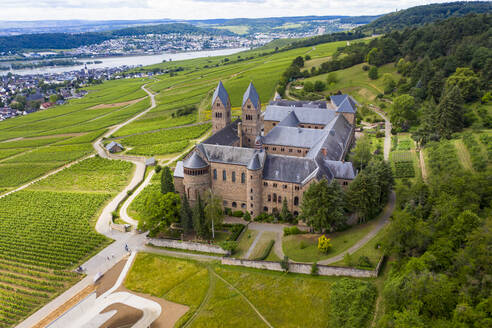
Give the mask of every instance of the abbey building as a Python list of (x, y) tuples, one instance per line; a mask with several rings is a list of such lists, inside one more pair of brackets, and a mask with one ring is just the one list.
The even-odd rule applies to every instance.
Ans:
[(194, 148), (183, 161), (178, 162), (174, 174), (174, 180), (177, 191), (181, 194), (186, 194), (191, 202), (196, 201), (197, 197), (209, 188), (223, 199), (223, 206), (236, 210), (249, 211), (253, 218), (263, 212), (280, 211), (285, 198), (289, 209), (296, 216), (299, 212), (303, 194), (312, 182), (325, 178), (329, 181), (335, 180), (345, 187), (356, 175), (352, 163), (343, 161), (353, 141), (355, 124), (356, 102), (350, 95), (332, 95), (330, 102), (322, 101), (292, 101), (282, 100), (278, 96), (266, 106), (266, 111), (262, 113), (260, 97), (251, 82), (242, 98), (242, 118), (232, 121), (230, 97), (220, 81), (212, 97), (212, 135)]

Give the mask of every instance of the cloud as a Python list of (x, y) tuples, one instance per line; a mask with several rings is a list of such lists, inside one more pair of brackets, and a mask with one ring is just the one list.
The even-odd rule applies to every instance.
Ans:
[[(159, 19), (163, 18), (182, 19), (237, 18), (247, 18), (312, 15), (344, 15), (353, 16), (382, 14), (419, 5), (428, 4), (423, 0), (315, 0), (1, 0), (0, 20), (31, 20), (74, 19), (100, 20), (115, 19)], [(435, 0), (432, 2), (446, 2), (450, 0)]]
[(64, 8), (68, 9), (75, 8), (91, 8), (95, 9), (102, 8), (150, 8), (148, 0), (19, 0), (2, 0), (1, 3), (2, 7), (11, 7), (16, 8), (20, 7), (43, 8)]

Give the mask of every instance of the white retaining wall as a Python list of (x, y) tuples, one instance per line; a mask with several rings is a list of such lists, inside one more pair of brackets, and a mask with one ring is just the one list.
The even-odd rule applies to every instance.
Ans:
[[(318, 269), (318, 275), (325, 276), (346, 276), (364, 278), (377, 277), (382, 264), (384, 257), (382, 257), (379, 262), (375, 270), (366, 270), (344, 267), (338, 267), (321, 265), (317, 265)], [(230, 258), (222, 258), (221, 263), (224, 265), (228, 265), (241, 266), (259, 269), (278, 271), (283, 271), (283, 270), (279, 262), (245, 260)], [(311, 274), (312, 264), (296, 263), (289, 262), (289, 272), (305, 274)]]
[(201, 252), (218, 254), (223, 255), (229, 255), (229, 252), (221, 248), (220, 246), (200, 243), (179, 241), (179, 240), (166, 239), (154, 238), (147, 238), (147, 243), (151, 244), (155, 246), (172, 248), (179, 249), (197, 251)]

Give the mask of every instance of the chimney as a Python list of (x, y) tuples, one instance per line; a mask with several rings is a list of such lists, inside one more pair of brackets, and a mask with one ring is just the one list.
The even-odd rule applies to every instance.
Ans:
[(322, 150), (322, 153), (325, 158), (327, 157), (327, 148), (324, 147), (320, 150)]

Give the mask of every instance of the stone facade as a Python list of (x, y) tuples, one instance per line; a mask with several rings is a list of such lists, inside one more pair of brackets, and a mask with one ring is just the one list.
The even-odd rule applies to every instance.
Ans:
[(353, 99), (346, 95), (333, 97), (331, 104), (324, 102), (291, 102), (277, 99), (268, 105), (265, 114), (261, 114), (261, 102), (254, 86), (250, 84), (243, 97), (241, 119), (231, 122), (231, 110), (229, 96), (223, 85), (219, 83), (212, 99), (212, 117), (213, 135), (197, 146), (182, 162), (178, 162), (174, 174), (175, 185), (178, 192), (186, 195), (191, 202), (196, 201), (198, 195), (209, 189), (222, 198), (224, 207), (247, 211), (254, 217), (264, 212), (270, 213), (281, 210), (285, 198), (290, 211), (295, 215), (299, 214), (303, 195), (311, 183), (322, 179), (335, 180), (345, 187), (354, 179), (356, 174), (351, 163), (343, 162), (352, 142), (354, 133), (355, 107)]

